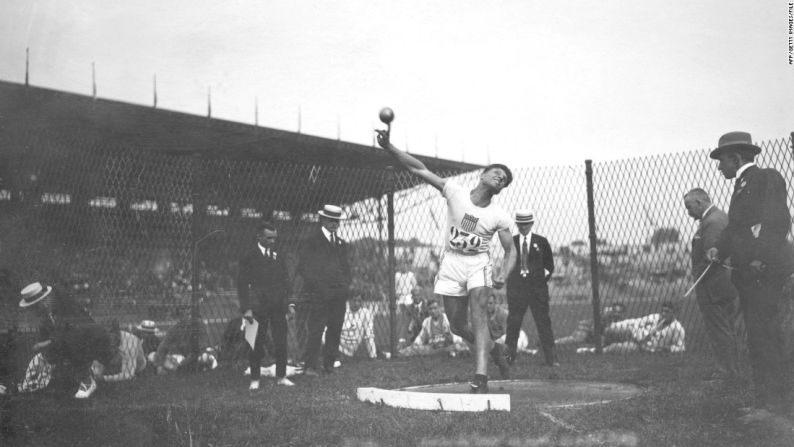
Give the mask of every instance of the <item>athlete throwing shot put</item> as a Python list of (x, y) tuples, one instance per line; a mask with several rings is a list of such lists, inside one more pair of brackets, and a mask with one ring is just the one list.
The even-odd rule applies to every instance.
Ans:
[[(447, 242), (436, 278), (434, 292), (442, 297), (452, 332), (461, 337), (470, 345), (475, 355), (476, 368), (474, 378), (470, 384), (472, 393), (488, 393), (487, 374), (489, 352), (499, 368), (502, 378), (509, 379), (509, 371), (502, 345), (494, 343), (490, 335), (488, 324), (487, 304), (492, 288), (500, 288), (504, 285), (506, 273), (511, 271), (515, 262), (509, 216), (504, 210), (492, 202), (493, 197), (512, 182), (512, 173), (506, 166), (499, 164), (488, 165), (481, 174), (478, 185), (473, 189), (467, 189), (433, 173), (421, 161), (391, 145), (389, 138), (389, 130), (377, 130), (379, 145), (385, 149), (407, 170), (441, 192), (447, 203)], [(496, 233), (505, 253), (499, 273), (493, 276), (489, 245)]]

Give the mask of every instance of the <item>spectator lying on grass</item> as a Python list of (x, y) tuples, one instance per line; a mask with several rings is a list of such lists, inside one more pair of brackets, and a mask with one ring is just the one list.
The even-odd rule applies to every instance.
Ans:
[[(209, 347), (209, 338), (205, 324), (199, 319), (192, 319), (189, 312), (185, 312), (185, 314), (175, 326), (168, 330), (164, 338), (158, 347), (157, 351), (150, 354), (148, 360), (156, 367), (158, 375), (179, 370), (188, 370), (198, 361), (198, 368), (205, 369), (215, 369), (218, 363), (213, 349)], [(193, 331), (197, 331), (199, 353), (198, 357), (193, 359), (191, 337)]]
[[(596, 343), (594, 324), (591, 319), (579, 320), (577, 327), (572, 334), (555, 340), (555, 345), (579, 344), (593, 347)], [(612, 341), (603, 338), (605, 328), (612, 324), (626, 319), (625, 314), (625, 304), (618, 302), (604, 306), (601, 317), (601, 327), (602, 345), (608, 345)]]
[(107, 366), (95, 361), (92, 367), (94, 376), (103, 381), (108, 382), (118, 382), (132, 379), (146, 368), (147, 362), (143, 347), (143, 342), (141, 339), (129, 332), (120, 330), (117, 320), (111, 324), (110, 331), (111, 346), (114, 346), (113, 354)]
[(662, 304), (661, 312), (652, 314), (639, 318), (629, 319), (614, 323), (605, 329), (604, 336), (616, 341), (604, 347), (603, 353), (627, 353), (639, 351), (652, 352), (667, 352), (676, 353), (685, 351), (685, 331), (682, 325), (675, 317), (676, 307), (669, 301)]

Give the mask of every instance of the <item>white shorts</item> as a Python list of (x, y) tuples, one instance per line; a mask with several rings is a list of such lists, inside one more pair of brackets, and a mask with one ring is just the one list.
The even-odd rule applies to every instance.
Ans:
[(439, 271), (435, 279), (434, 294), (449, 296), (466, 296), (469, 290), (479, 287), (492, 287), (492, 269), (490, 255), (486, 253), (480, 253), (473, 255), (465, 255), (452, 251), (445, 251), (442, 256)]

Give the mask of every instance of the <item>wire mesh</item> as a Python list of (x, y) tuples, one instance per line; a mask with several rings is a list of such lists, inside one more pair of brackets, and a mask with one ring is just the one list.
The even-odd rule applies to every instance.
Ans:
[[(170, 155), (124, 147), (105, 147), (101, 142), (39, 132), (27, 135), (18, 143), (33, 149), (0, 158), (0, 270), (4, 335), (17, 326), (16, 353), (4, 355), (18, 379), (34, 354), (29, 350), (36, 338), (36, 317), (17, 308), (20, 288), (33, 281), (43, 281), (76, 298), (101, 325), (115, 324), (148, 340), (144, 354), (151, 352), (157, 340), (135, 328), (145, 319), (154, 322), (162, 335), (189, 315), (202, 324), (198, 351), (211, 346), (231, 360), (240, 360), (239, 313), (235, 285), (238, 262), (246, 247), (255, 243), (254, 226), (264, 218), (275, 222), (279, 231), (279, 250), (286, 259), (299, 314), (306, 311), (306, 298), (295, 270), (300, 242), (319, 227), (316, 211), (328, 202), (342, 206), (347, 216), (338, 233), (348, 242), (354, 290), (372, 316), (375, 341), (379, 355), (410, 341), (409, 310), (413, 294), (429, 299), (443, 246), (446, 212), (442, 194), (400, 170), (393, 172), (320, 165)], [(687, 349), (702, 349), (708, 343), (693, 295), (683, 297), (693, 280), (689, 272), (689, 245), (697, 223), (687, 216), (682, 195), (696, 186), (709, 191), (716, 205), (726, 210), (732, 185), (721, 177), (706, 150), (594, 163), (594, 202), (602, 303), (626, 303), (629, 318), (657, 312), (663, 301), (678, 303), (678, 317), (687, 331)], [(584, 165), (515, 169), (513, 183), (494, 200), (511, 214), (518, 208), (532, 208), (537, 219), (533, 231), (547, 237), (553, 247), (555, 270), (549, 283), (553, 329), (557, 338), (568, 335), (592, 316), (586, 189)], [(759, 165), (777, 168), (787, 180), (794, 178), (790, 138), (763, 142)], [(291, 361), (299, 361), (305, 337), (298, 318), (289, 323), (289, 353)], [(474, 186), (480, 173), (438, 172), (463, 186)], [(389, 212), (394, 217), (395, 271), (389, 269)], [(538, 342), (533, 320), (528, 314), (523, 325), (533, 347)], [(501, 260), (502, 248), (494, 243), (492, 257)], [(504, 306), (504, 290), (496, 291), (497, 302)], [(388, 191), (394, 191), (393, 211), (389, 210)], [(368, 355), (362, 341), (359, 354)]]

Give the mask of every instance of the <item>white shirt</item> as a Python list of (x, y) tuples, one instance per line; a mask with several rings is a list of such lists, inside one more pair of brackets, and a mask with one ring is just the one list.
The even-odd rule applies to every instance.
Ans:
[(753, 162), (749, 162), (751, 163), (748, 163), (739, 168), (736, 173), (736, 177), (737, 179), (740, 178), (744, 171), (746, 171), (749, 167), (757, 165)]
[(492, 202), (487, 207), (480, 207), (471, 202), (470, 190), (447, 180), (442, 191), (447, 203), (447, 250), (468, 254), (484, 253), (488, 252), (490, 242), (495, 232), (511, 228), (511, 220), (508, 214), (500, 207)]
[(270, 256), (270, 255), (272, 252), (272, 250), (265, 247), (260, 244), (262, 243), (257, 243), (258, 246), (264, 257), (265, 256)]
[[(331, 232), (323, 226), (321, 226), (321, 229), (326, 238), (330, 243), (331, 241)], [(336, 236), (337, 240), (339, 238), (337, 234)]]
[(395, 274), (395, 286), (397, 298), (397, 304), (402, 304), (409, 305), (413, 303), (412, 294), (413, 288), (417, 286), (417, 279), (412, 271), (403, 272), (397, 271)]
[(374, 316), (372, 310), (362, 306), (358, 311), (354, 312), (351, 310), (348, 302), (348, 306), (343, 323), (342, 330), (340, 334), (340, 341), (339, 350), (346, 355), (352, 357), (358, 349), (360, 343), (365, 342), (368, 354), (371, 359), (377, 357), (377, 350), (374, 335)]
[(702, 220), (715, 205), (712, 203), (705, 209), (701, 215), (700, 220)]

